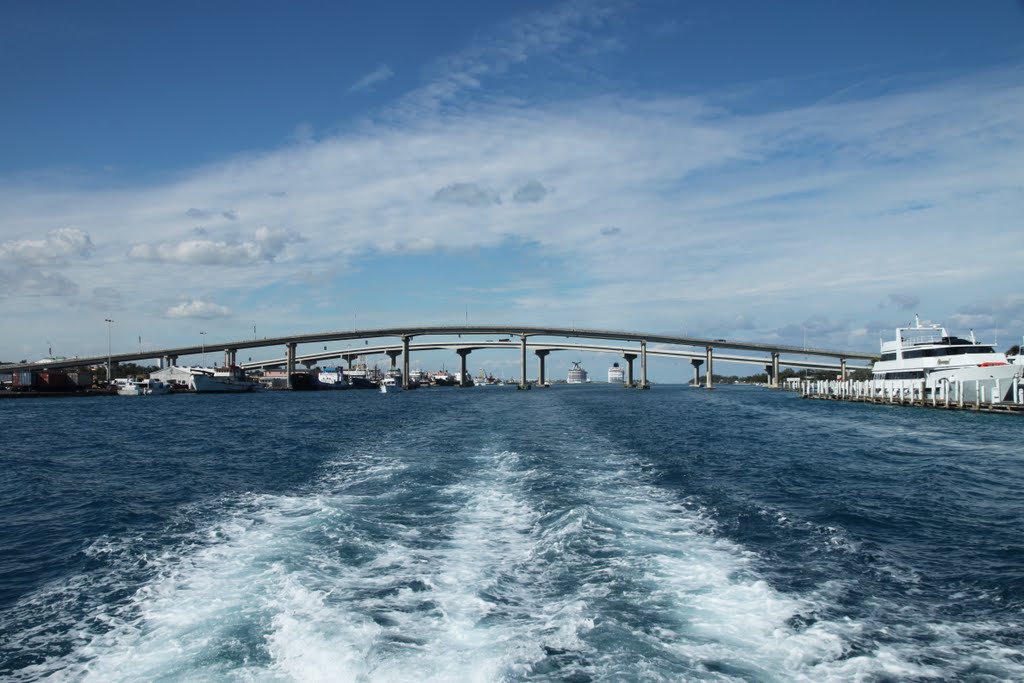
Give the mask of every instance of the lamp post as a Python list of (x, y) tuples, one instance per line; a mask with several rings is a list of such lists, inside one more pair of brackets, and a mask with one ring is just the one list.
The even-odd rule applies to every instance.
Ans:
[(108, 325), (108, 359), (106, 369), (106, 378), (108, 385), (111, 381), (112, 362), (111, 359), (112, 354), (111, 351), (111, 332), (113, 321), (112, 319), (105, 319), (105, 321)]
[(202, 330), (200, 333), (202, 341), (201, 348), (202, 346), (202, 364), (204, 368), (206, 366), (205, 351), (205, 338), (206, 332)]

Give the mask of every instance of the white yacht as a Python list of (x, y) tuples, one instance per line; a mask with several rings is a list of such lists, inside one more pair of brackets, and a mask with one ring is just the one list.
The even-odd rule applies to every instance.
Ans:
[(625, 373), (624, 368), (620, 367), (619, 363), (615, 361), (608, 371), (608, 382), (611, 384), (625, 384)]
[(872, 369), (875, 383), (894, 380), (924, 381), (925, 396), (930, 396), (938, 390), (941, 395), (951, 386), (960, 387), (966, 401), (974, 401), (980, 391), (991, 398), (996, 391), (998, 401), (1012, 401), (1023, 369), (1020, 365), (1010, 364), (1004, 353), (996, 351), (992, 345), (977, 342), (972, 331), (969, 339), (951, 336), (942, 325), (921, 322), (916, 315), (913, 327), (897, 328), (895, 340), (881, 342), (880, 360), (875, 362)]
[(573, 362), (573, 367), (568, 371), (567, 384), (582, 384), (588, 382), (588, 374), (586, 370), (582, 368), (580, 362)]

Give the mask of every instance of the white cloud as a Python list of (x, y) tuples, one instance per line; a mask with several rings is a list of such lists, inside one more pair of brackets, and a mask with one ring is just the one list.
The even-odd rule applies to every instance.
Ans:
[(240, 266), (272, 261), (286, 249), (287, 245), (301, 241), (301, 237), (293, 231), (281, 230), (272, 230), (266, 227), (262, 227), (256, 230), (252, 240), (244, 241), (217, 241), (205, 239), (189, 239), (178, 242), (164, 243), (152, 245), (140, 244), (133, 245), (127, 254), (131, 258), (157, 262), (178, 263), (190, 265), (229, 265)]
[(388, 65), (381, 63), (372, 71), (361, 78), (350, 86), (349, 91), (354, 92), (365, 90), (392, 77), (395, 73)]
[(187, 318), (208, 319), (221, 318), (231, 316), (231, 311), (226, 307), (209, 301), (195, 300), (191, 300), (171, 307), (167, 309), (166, 314), (169, 318)]
[(72, 257), (88, 257), (94, 248), (89, 234), (75, 228), (61, 228), (49, 231), (43, 239), (27, 239), (0, 243), (0, 260), (5, 260), (22, 263), (56, 263)]

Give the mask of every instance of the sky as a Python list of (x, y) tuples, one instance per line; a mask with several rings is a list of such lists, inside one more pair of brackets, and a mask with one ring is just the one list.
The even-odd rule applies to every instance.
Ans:
[[(121, 351), (330, 330), (425, 324), (516, 324), (605, 328), (866, 351), (917, 315), (1008, 348), (1024, 336), (1024, 4), (1010, 0), (947, 2), (572, 1), (568, 2), (186, 2), (0, 3), (0, 360), (100, 354)], [(653, 367), (655, 380), (686, 381), (693, 369), (668, 362)], [(469, 363), (514, 369), (519, 359), (494, 355)], [(554, 353), (547, 365), (556, 376), (578, 358)], [(586, 357), (585, 366), (600, 377), (612, 359)]]

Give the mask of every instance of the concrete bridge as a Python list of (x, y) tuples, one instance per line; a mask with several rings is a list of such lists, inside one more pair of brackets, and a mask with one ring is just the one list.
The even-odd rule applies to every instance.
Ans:
[[(245, 363), (244, 367), (265, 367), (269, 364), (286, 366), (289, 376), (293, 373), (297, 362), (365, 355), (371, 352), (369, 347), (329, 351), (297, 357), (297, 347), (301, 344), (392, 338), (397, 338), (400, 343), (373, 347), (377, 352), (389, 354), (394, 367), (398, 355), (402, 357), (404, 383), (408, 384), (410, 351), (452, 348), (459, 354), (465, 377), (466, 356), (475, 349), (519, 347), (521, 362), (520, 387), (526, 389), (527, 350), (532, 350), (539, 359), (542, 382), (544, 358), (553, 350), (581, 350), (620, 354), (627, 360), (631, 385), (633, 362), (638, 357), (641, 361), (640, 388), (647, 388), (647, 354), (690, 359), (697, 377), (700, 364), (706, 364), (706, 387), (711, 388), (714, 360), (760, 365), (767, 370), (772, 385), (777, 386), (780, 366), (835, 370), (845, 377), (849, 360), (869, 362), (877, 360), (877, 355), (861, 352), (808, 348), (774, 344), (612, 330), (504, 325), (457, 325), (398, 327), (323, 332), (266, 338), (204, 343), (196, 345), (92, 357), (67, 358), (43, 363), (20, 363), (0, 366), (0, 371), (26, 369), (53, 369), (107, 364), (108, 374), (115, 363), (157, 359), (162, 365), (176, 365), (178, 357), (223, 351), (225, 365), (237, 365), (237, 351), (255, 348), (284, 347), (285, 355), (277, 360)], [(616, 346), (539, 342), (536, 338), (588, 339), (633, 343), (637, 346)], [(500, 341), (491, 340), (424, 343), (411, 344), (414, 337), (452, 337), (468, 336), (498, 337)], [(716, 355), (717, 350), (752, 352), (766, 355)], [(699, 351), (666, 349), (665, 346), (697, 347)], [(833, 362), (811, 361), (806, 358), (833, 359)], [(647, 344), (659, 345), (651, 350)]]

